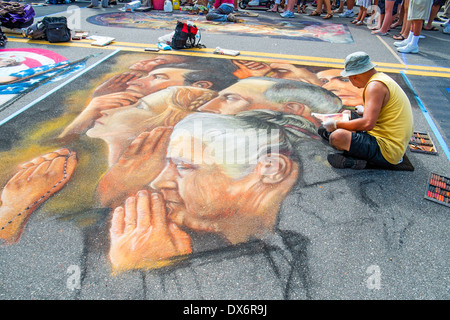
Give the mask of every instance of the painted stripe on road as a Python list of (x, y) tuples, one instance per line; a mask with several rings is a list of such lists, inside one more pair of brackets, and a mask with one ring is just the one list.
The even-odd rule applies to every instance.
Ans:
[[(163, 54), (187, 55), (192, 56), (208, 56), (216, 58), (231, 59), (243, 59), (255, 61), (261, 61), (293, 63), (314, 66), (340, 68), (344, 68), (344, 59), (326, 58), (320, 57), (302, 56), (244, 51), (241, 51), (239, 56), (226, 56), (213, 54), (214, 49), (206, 49), (169, 50), (159, 52)], [(135, 43), (115, 41), (110, 45), (102, 47), (92, 46), (91, 44), (92, 40), (80, 40), (64, 43), (54, 43), (50, 44), (48, 41), (32, 40), (12, 35), (13, 36), (9, 36), (9, 41), (34, 44), (38, 44), (62, 46), (103, 49), (106, 50), (115, 50), (120, 49), (125, 51), (142, 52), (144, 47), (151, 47), (156, 48), (156, 45), (152, 44)], [(401, 63), (396, 63), (375, 62), (379, 67), (379, 71), (397, 73), (404, 72), (411, 75), (428, 76), (441, 77), (450, 78), (450, 68), (433, 66), (422, 66), (408, 65)]]
[(408, 86), (412, 91), (422, 113), (427, 121), (440, 145), (443, 150), (444, 154), (446, 155), (448, 160), (450, 161), (450, 151), (447, 145), (444, 140), (444, 139), (439, 130), (432, 119), (425, 106), (417, 94), (409, 80), (404, 72), (401, 72), (401, 74)]

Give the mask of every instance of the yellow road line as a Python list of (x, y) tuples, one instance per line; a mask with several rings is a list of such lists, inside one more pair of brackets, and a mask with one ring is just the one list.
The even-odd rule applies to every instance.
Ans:
[[(253, 61), (295, 63), (296, 64), (321, 67), (340, 68), (344, 68), (344, 59), (303, 56), (280, 54), (254, 52), (248, 51), (241, 51), (239, 56), (229, 56), (213, 54), (214, 49), (205, 48), (203, 49), (196, 49), (169, 51), (160, 51), (159, 54), (169, 54), (195, 56), (220, 58), (225, 59), (243, 59)], [(155, 48), (157, 45), (151, 44), (136, 43), (115, 41), (111, 44), (103, 47), (93, 46), (91, 44), (92, 40), (75, 40), (70, 42), (52, 43), (42, 40), (33, 40), (19, 37), (12, 35), (8, 39), (13, 42), (61, 46), (113, 50), (120, 49), (125, 51), (138, 52), (143, 52), (143, 48), (150, 47)], [(425, 66), (406, 65), (400, 60), (401, 64), (393, 63), (375, 62), (378, 66), (378, 70), (386, 72), (399, 73), (402, 71), (407, 74), (423, 76), (430, 76), (450, 78), (450, 68), (441, 67)], [(380, 39), (386, 46), (390, 49), (384, 40)], [(398, 59), (399, 57), (393, 53)]]

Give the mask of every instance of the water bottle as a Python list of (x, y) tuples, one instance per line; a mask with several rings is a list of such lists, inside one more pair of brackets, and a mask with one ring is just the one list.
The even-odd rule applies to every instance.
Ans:
[(163, 43), (161, 43), (161, 42), (157, 44), (157, 47), (162, 50), (170, 50), (172, 49), (170, 45)]
[(164, 5), (164, 11), (167, 12), (172, 12), (173, 10), (173, 8), (171, 0), (165, 0)]

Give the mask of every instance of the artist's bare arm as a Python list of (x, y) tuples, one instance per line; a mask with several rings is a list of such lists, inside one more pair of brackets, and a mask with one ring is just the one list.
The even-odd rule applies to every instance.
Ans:
[(364, 112), (363, 117), (356, 119), (348, 121), (337, 121), (336, 127), (350, 131), (368, 131), (372, 130), (375, 126), (378, 119), (379, 114), (382, 108), (387, 102), (389, 100), (390, 94), (388, 88), (382, 83), (377, 81), (373, 81), (367, 86), (365, 94), (365, 98)]

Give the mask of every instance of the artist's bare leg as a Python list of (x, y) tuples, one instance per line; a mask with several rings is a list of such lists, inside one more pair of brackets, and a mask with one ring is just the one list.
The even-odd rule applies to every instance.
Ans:
[(341, 129), (337, 129), (330, 134), (329, 141), (330, 145), (339, 150), (344, 151), (349, 151), (350, 149), (351, 142), (352, 138), (352, 132), (347, 130)]

